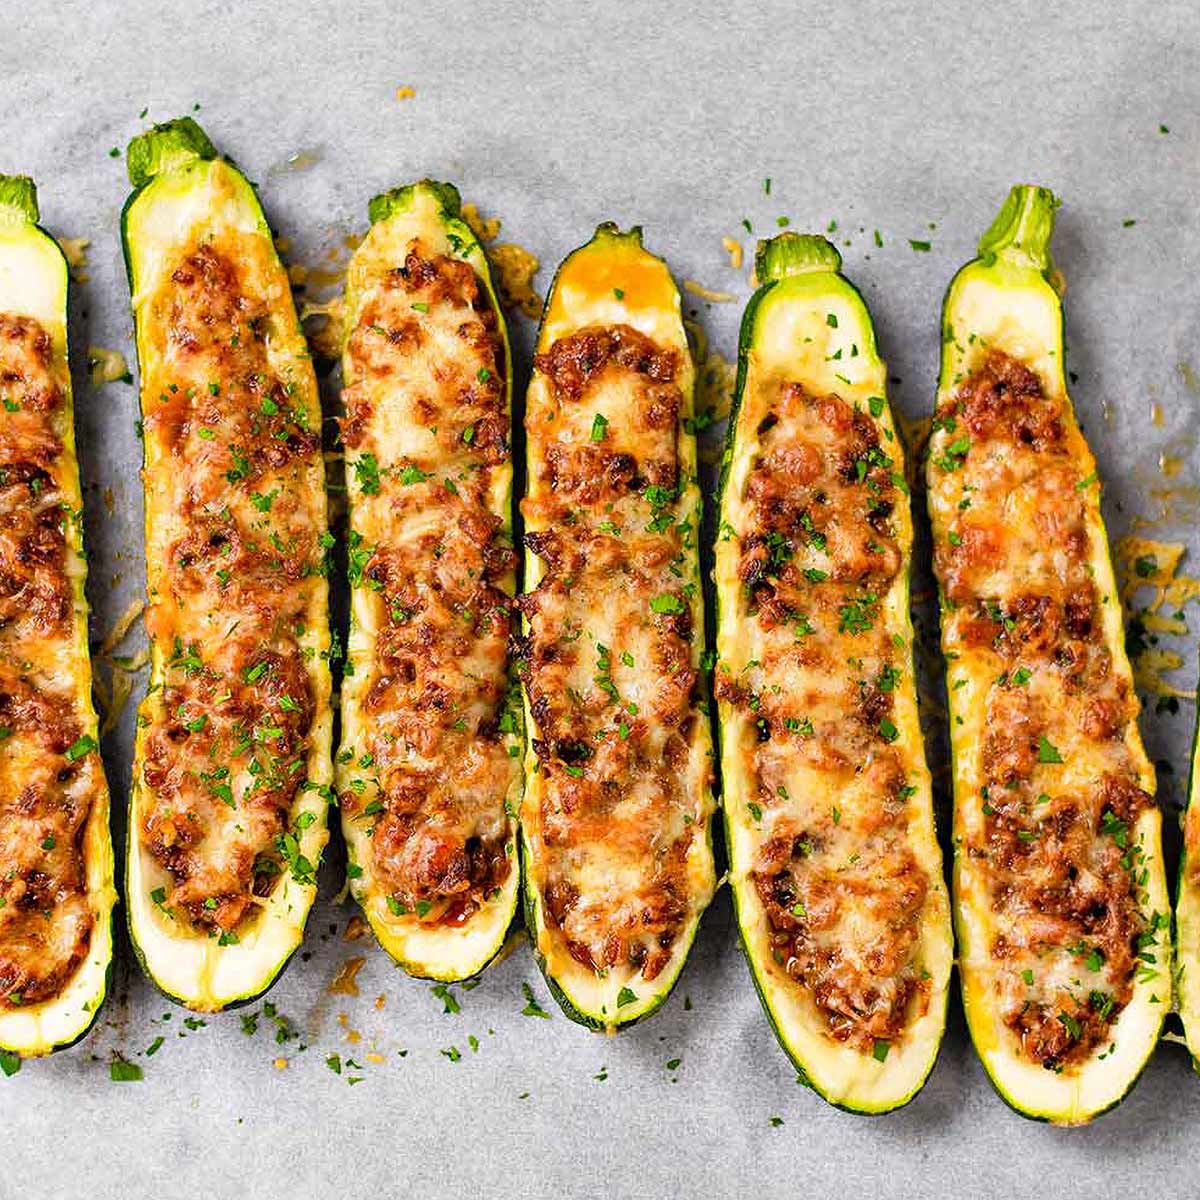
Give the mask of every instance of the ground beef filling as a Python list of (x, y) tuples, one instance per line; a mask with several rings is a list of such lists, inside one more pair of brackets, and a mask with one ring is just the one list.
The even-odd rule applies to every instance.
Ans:
[(56, 422), (61, 418), (62, 393), (53, 373), (51, 335), (33, 318), (0, 313), (0, 589), (0, 1009), (51, 1000), (68, 983), (90, 949), (95, 919), (88, 899), (82, 841), (89, 813), (105, 787), (95, 743), (83, 737), (84, 724), (70, 676), (61, 677), (53, 664), (71, 653), (74, 644), (73, 589), (67, 574), (66, 524), (76, 519), (66, 506), (60, 483), (66, 466)]
[[(351, 570), (353, 584), (375, 594), (380, 614), (363, 706), (367, 745), (355, 748), (354, 785), (342, 797), (343, 806), (370, 824), (373, 874), (395, 915), (415, 914), (423, 923), (462, 924), (500, 890), (514, 868), (507, 851), (509, 825), (505, 807), (518, 765), (509, 752), (515, 719), (507, 713), (511, 591), (516, 559), (501, 520), (490, 508), (495, 472), (510, 462), (505, 353), (495, 313), (473, 267), (455, 258), (427, 251), (418, 240), (411, 243), (402, 267), (389, 272), (365, 302), (348, 346), (356, 382), (346, 389), (343, 437), (351, 462), (377, 467), (378, 480), (363, 466), (364, 494), (356, 504)], [(384, 429), (400, 420), (428, 434), (429, 451), (398, 462), (390, 460)]]
[(653, 980), (669, 961), (690, 912), (688, 861), (699, 824), (694, 785), (701, 680), (692, 663), (692, 617), (684, 566), (696, 543), (698, 520), (679, 503), (680, 357), (627, 325), (589, 327), (555, 342), (534, 364), (548, 382), (548, 397), (529, 413), (530, 444), (536, 447), (537, 474), (524, 505), (528, 549), (542, 561), (539, 585), (518, 602), (530, 625), (518, 656), (534, 722), (542, 791), (536, 831), (546, 921), (578, 962), (598, 972), (627, 965)]
[[(786, 383), (754, 431), (759, 448), (745, 485), (745, 516), (737, 532), (746, 615), (757, 633), (755, 660), (717, 673), (717, 696), (741, 711), (754, 734), (749, 753), (757, 786), (749, 811), (766, 832), (751, 877), (764, 909), (774, 960), (809, 994), (831, 1037), (867, 1053), (898, 1038), (928, 1003), (928, 981), (916, 958), (929, 879), (907, 844), (910, 796), (892, 716), (901, 660), (881, 618), (880, 607), (903, 563), (892, 520), (898, 479), (875, 422), (836, 395), (815, 396), (797, 383)], [(836, 801), (819, 809), (805, 796), (793, 796), (784, 781), (797, 762), (820, 775), (820, 792)], [(865, 798), (860, 811), (843, 813), (835, 802), (852, 788)]]
[[(992, 948), (1005, 1021), (1029, 1059), (1056, 1071), (1089, 1057), (1109, 1041), (1111, 1026), (1132, 996), (1135, 973), (1154, 964), (1153, 943), (1166, 917), (1145, 919), (1140, 903), (1143, 856), (1130, 831), (1153, 799), (1138, 786), (1137, 766), (1124, 738), (1137, 709), (1127, 681), (1114, 674), (1090, 563), (1082, 472), (1060, 399), (1047, 396), (1036, 373), (1006, 355), (991, 353), (937, 412), (943, 448), (934, 465), (961, 481), (964, 496), (954, 534), (935, 550), (935, 567), (952, 606), (955, 648), (980, 660), (995, 680), (987, 696), (986, 732), (980, 749), (982, 833), (963, 848), (984, 871), (997, 929)], [(1097, 766), (1085, 781), (1058, 790), (1049, 773), (1078, 754)], [(1032, 519), (1017, 529), (1001, 515), (1004, 503), (1031, 497)], [(1017, 561), (1023, 565), (1019, 585), (1011, 583)]]
[(146, 789), (140, 834), (143, 845), (168, 874), (173, 885), (151, 894), (164, 913), (207, 933), (228, 937), (258, 910), (285, 870), (309, 883), (313, 868), (300, 853), (288, 815), (303, 783), (315, 702), (301, 639), (324, 565), (319, 433), (287, 373), (268, 354), (277, 315), (247, 286), (238, 263), (209, 243), (185, 254), (152, 304), (151, 323), (163, 335), (160, 370), (144, 384), (145, 432), (170, 512), (154, 514), (172, 537), (164, 561), (151, 564), (148, 627), (167, 652), (162, 688), (147, 699), (141, 772)]

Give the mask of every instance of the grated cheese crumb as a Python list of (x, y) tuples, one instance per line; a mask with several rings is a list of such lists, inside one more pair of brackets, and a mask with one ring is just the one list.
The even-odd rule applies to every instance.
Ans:
[(462, 206), (461, 214), (463, 219), (481, 243), (488, 244), (496, 240), (502, 227), (502, 221), (497, 218), (483, 218), (475, 203), (467, 203)]
[(683, 283), (684, 290), (693, 295), (708, 302), (717, 303), (733, 302), (738, 298), (732, 293), (709, 289), (691, 279), (687, 279)]
[(518, 244), (500, 244), (492, 247), (489, 252), (489, 257), (496, 272), (496, 281), (502, 304), (508, 308), (515, 308), (528, 318), (536, 320), (541, 314), (543, 302), (532, 286), (532, 281), (540, 266), (540, 259)]
[(97, 346), (89, 346), (87, 354), (90, 382), (97, 387), (110, 382), (132, 382), (132, 377), (123, 354), (121, 352)]

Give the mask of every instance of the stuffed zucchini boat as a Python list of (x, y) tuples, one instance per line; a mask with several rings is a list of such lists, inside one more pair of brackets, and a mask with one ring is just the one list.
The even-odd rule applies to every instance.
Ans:
[(68, 265), (55, 240), (39, 227), (35, 186), (27, 177), (0, 176), (0, 499), (0, 1048), (26, 1056), (42, 1056), (79, 1040), (93, 1024), (108, 991), (112, 951), (112, 914), (116, 899), (109, 794), (99, 750), (88, 643), (81, 491), (76, 453), (67, 337)]
[(342, 735), (335, 767), (352, 891), (384, 948), (407, 972), (423, 977), (457, 981), (475, 975), (500, 951), (515, 913), (519, 887), (516, 822), (521, 790), (520, 700), (510, 705), (509, 656), (516, 560), (512, 543), (511, 374), (506, 326), (482, 248), (460, 215), (459, 195), (452, 185), (425, 181), (378, 196), (370, 204), (371, 229), (349, 263), (345, 307), (343, 436), (350, 511), (349, 571), (352, 594), (349, 665), (341, 692)]
[(141, 376), (151, 684), (139, 714), (128, 824), (126, 895), (132, 944), (146, 972), (167, 995), (199, 1011), (213, 1011), (252, 998), (268, 987), (300, 943), (313, 899), (331, 789), (331, 717), (326, 567), (327, 533), (319, 401), (309, 354), (272, 236), (252, 187), (191, 120), (156, 127), (131, 141), (127, 156), (133, 191), (121, 217)]
[(761, 285), (748, 304), (742, 325), (737, 386), (723, 463), (715, 567), (718, 621), (716, 680), (730, 880), (747, 961), (770, 1021), (802, 1078), (831, 1104), (871, 1114), (895, 1109), (914, 1097), (933, 1067), (943, 1033), (953, 949), (950, 915), (918, 715), (909, 604), (912, 522), (901, 447), (886, 400), (886, 373), (865, 302), (840, 272), (840, 255), (824, 238), (787, 233), (760, 244), (755, 269)]
[(608, 223), (563, 262), (546, 303), (527, 400), (526, 588), (520, 604), (525, 621), (519, 666), (526, 704), (526, 785), (521, 813), (526, 919), (537, 960), (566, 1015), (593, 1028), (612, 1030), (645, 1016), (661, 1006), (682, 969), (702, 913), (714, 893), (712, 751), (701, 665), (704, 627), (698, 556), (702, 511), (692, 430), (694, 371), (683, 328), (679, 293), (664, 262), (643, 249), (639, 228), (624, 234)]
[(927, 486), (942, 614), (942, 644), (947, 663), (954, 788), (954, 899), (965, 1010), (973, 1039), (991, 1080), (1008, 1103), (1025, 1115), (1064, 1124), (1083, 1123), (1117, 1103), (1132, 1087), (1156, 1044), (1172, 991), (1170, 924), (1154, 773), (1143, 748), (1094, 461), (1075, 418), (1064, 379), (1061, 301), (1049, 252), (1057, 200), (1045, 188), (1015, 186), (972, 261), (953, 280), (943, 305), (941, 373), (927, 465)]
[(1178, 874), (1175, 915), (1176, 965), (1176, 1003), (1183, 1024), (1186, 1043), (1196, 1069), (1200, 1072), (1200, 717), (1194, 738), (1187, 804), (1183, 816), (1183, 842)]

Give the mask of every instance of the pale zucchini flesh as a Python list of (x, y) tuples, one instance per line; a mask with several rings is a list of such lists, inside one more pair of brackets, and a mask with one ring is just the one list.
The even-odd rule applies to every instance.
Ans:
[[(995, 996), (1002, 967), (991, 951), (998, 928), (987, 894), (987, 876), (965, 850), (982, 826), (980, 748), (985, 741), (988, 693), (997, 681), (994, 672), (982, 670), (970, 653), (957, 654), (948, 638), (952, 615), (942, 594), (942, 633), (947, 662), (954, 793), (954, 907), (964, 1004), (971, 1036), (989, 1077), (1005, 1101), (1024, 1115), (1061, 1124), (1082, 1124), (1119, 1102), (1134, 1084), (1154, 1048), (1171, 999), (1171, 950), (1166, 922), (1169, 906), (1161, 844), (1161, 815), (1154, 803), (1143, 809), (1125, 837), (1140, 852), (1138, 908), (1147, 930), (1130, 1000), (1111, 1025), (1111, 1042), (1098, 1047), (1082, 1063), (1051, 1070), (1027, 1056), (1004, 1020)], [(1140, 739), (1118, 594), (1103, 520), (1095, 464), (1079, 431), (1067, 392), (1063, 360), (1062, 307), (1048, 250), (1057, 201), (1044, 189), (1018, 185), (980, 245), (980, 256), (961, 269), (949, 287), (943, 307), (939, 409), (994, 351), (1034, 372), (1046, 396), (1062, 400), (1061, 420), (1074, 455), (1075, 491), (1084, 498), (1090, 576), (1094, 583), (1102, 637), (1114, 677), (1126, 686), (1134, 707), (1122, 739), (1139, 787), (1153, 797), (1156, 780)], [(944, 482), (946, 455), (966, 454), (964, 431), (935, 428), (929, 450), (928, 495), (935, 545), (946, 540), (964, 500)], [(1073, 742), (1071, 750), (1039, 746), (1038, 763), (1065, 763), (1046, 767), (1048, 792), (1096, 781), (1095, 753)], [(1019, 496), (1007, 499), (1008, 522), (1032, 520)], [(1018, 571), (1023, 564), (1005, 563), (1002, 570)]]
[[(341, 746), (335, 768), (350, 866), (350, 889), (384, 949), (411, 975), (446, 981), (466, 979), (482, 970), (501, 950), (516, 911), (520, 880), (516, 819), (521, 794), (520, 713), (505, 707), (497, 740), (511, 763), (505, 786), (490, 799), (505, 826), (504, 847), (510, 866), (502, 885), (463, 921), (451, 925), (425, 919), (391, 898), (375, 874), (371, 816), (361, 810), (378, 796), (373, 770), (363, 765), (363, 754), (377, 719), (365, 703), (373, 678), (372, 668), (380, 631), (389, 618), (383, 599), (360, 578), (354, 578), (352, 592), (347, 671), (341, 694)], [(359, 382), (360, 371), (350, 349), (350, 337), (387, 274), (402, 269), (410, 250), (427, 260), (445, 256), (469, 265), (491, 304), (503, 358), (505, 410), (511, 426), (512, 377), (507, 328), (482, 246), (460, 215), (459, 195), (452, 186), (424, 181), (378, 196), (371, 204), (372, 227), (349, 263), (344, 305), (343, 384), (348, 388)], [(383, 482), (372, 482), (376, 505), (402, 501), (409, 487), (421, 487), (427, 480), (403, 483), (405, 464), (426, 463), (432, 453), (442, 468), (456, 455), (437, 450), (437, 430), (455, 422), (458, 401), (447, 381), (463, 348), (440, 314), (427, 308), (412, 318), (427, 331), (420, 345), (407, 352), (412, 372), (387, 384), (373, 383), (364, 401), (372, 407), (367, 436)], [(406, 540), (415, 543), (431, 531), (418, 514), (395, 518), (389, 530), (370, 509), (355, 463), (362, 454), (347, 452), (347, 479), (352, 539), (367, 550), (405, 549)], [(485, 508), (501, 522), (498, 537), (512, 542), (512, 465), (509, 458), (489, 468)], [(408, 406), (421, 397), (441, 407), (419, 426), (412, 419)], [(509, 571), (502, 589), (511, 596), (516, 582)], [(446, 487), (440, 475), (429, 486)], [(420, 756), (413, 754), (413, 767), (422, 768)], [(441, 392), (429, 380), (443, 380)], [(504, 436), (511, 446), (511, 427)]]
[[(31, 180), (0, 175), (0, 314), (34, 319), (51, 336), (51, 372), (61, 392), (54, 422), (61, 447), (55, 483), (70, 511), (64, 519), (66, 570), (74, 598), (68, 637), (59, 645), (21, 647), (32, 663), (73, 684), (72, 707), (92, 748), (83, 760), (91, 781), (90, 805), (81, 840), (85, 887), (94, 922), (87, 954), (57, 995), (41, 1002), (0, 1009), (0, 1049), (27, 1057), (41, 1056), (74, 1043), (89, 1031), (106, 997), (111, 972), (113, 911), (116, 901), (109, 793), (97, 744), (97, 721), (92, 698), (92, 674), (88, 646), (88, 608), (85, 592), (86, 566), (82, 542), (82, 500), (75, 440), (73, 400), (68, 359), (68, 265), (56, 241), (38, 225), (37, 195)], [(13, 752), (7, 738), (0, 753)]]
[[(140, 710), (129, 811), (125, 891), (131, 941), (142, 968), (165, 995), (198, 1011), (216, 1011), (254, 999), (270, 985), (302, 942), (307, 916), (316, 895), (315, 871), (328, 838), (327, 811), (332, 786), (330, 648), (326, 581), (314, 578), (302, 630), (298, 636), (313, 707), (304, 761), (306, 780), (296, 791), (287, 819), (295, 871), (286, 866), (258, 912), (244, 922), (235, 940), (210, 936), (175, 921), (155, 899), (171, 879), (142, 845), (139, 833), (148, 796), (143, 776), (147, 730), (170, 659), (180, 651), (154, 635), (156, 597), (166, 548), (179, 531), (171, 506), (171, 464), (153, 453), (148, 438), (144, 471), (151, 655), (150, 689)], [(236, 168), (218, 156), (210, 141), (193, 121), (185, 119), (156, 128), (131, 142), (127, 159), (134, 189), (122, 213), (122, 234), (134, 316), (144, 415), (155, 397), (148, 393), (161, 369), (160, 343), (165, 335), (150, 317), (157, 298), (169, 294), (172, 273), (187, 250), (198, 245), (233, 246), (236, 262), (270, 314), (272, 333), (267, 352), (272, 369), (290, 381), (292, 402), (319, 431), (321, 412), (315, 377), (286, 276), (254, 188)], [(318, 530), (326, 529), (323, 467), (319, 456), (300, 498)]]
[[(740, 342), (738, 383), (723, 462), (715, 566), (718, 623), (716, 668), (729, 877), (746, 957), (769, 1020), (804, 1081), (830, 1102), (851, 1111), (873, 1113), (892, 1110), (914, 1097), (933, 1067), (943, 1032), (953, 951), (949, 907), (933, 816), (931, 786), (918, 719), (909, 596), (912, 526), (906, 487), (897, 486), (891, 522), (902, 563), (879, 601), (876, 621), (896, 647), (891, 716), (895, 731), (890, 750), (902, 765), (911, 793), (903, 804), (907, 822), (902, 838), (927, 886), (908, 965), (923, 1001), (909, 1004), (902, 1035), (883, 1045), (857, 1046), (836, 1038), (811, 989), (792, 977), (772, 946), (769, 919), (753, 877), (762, 846), (778, 829), (819, 827), (833, 813), (825, 855), (851, 856), (870, 848), (874, 823), (891, 799), (871, 787), (862, 771), (846, 786), (836, 773), (806, 767), (801, 742), (812, 735), (806, 704), (832, 684), (809, 681), (804, 669), (789, 671), (787, 654), (800, 654), (806, 639), (839, 639), (833, 628), (801, 631), (792, 647), (767, 639), (738, 570), (752, 525), (747, 486), (763, 448), (759, 430), (772, 427), (783, 388), (799, 384), (812, 397), (836, 397), (870, 419), (895, 479), (903, 481), (904, 455), (886, 400), (886, 368), (877, 350), (870, 316), (860, 295), (840, 273), (840, 256), (823, 238), (787, 234), (759, 246), (759, 288), (746, 309)], [(753, 710), (724, 698), (725, 684), (743, 686), (802, 716), (788, 720), (798, 739), (791, 753), (788, 784), (765, 796), (753, 761), (758, 734)], [(790, 561), (812, 561), (809, 599), (830, 586), (823, 541), (814, 552), (798, 530), (787, 551)], [(853, 714), (835, 711), (843, 692), (831, 691), (832, 700), (818, 707), (830, 725), (818, 725), (817, 738), (835, 736)], [(850, 686), (861, 671), (840, 659), (835, 668)], [(856, 950), (849, 942), (842, 948), (851, 962)], [(789, 737), (771, 723), (771, 737)]]
[[(530, 709), (529, 682), (525, 681), (525, 791), (520, 813), (525, 919), (535, 956), (557, 1001), (569, 1017), (593, 1029), (613, 1031), (652, 1014), (664, 1003), (684, 966), (702, 914), (717, 884), (712, 845), (712, 751), (706, 700), (698, 700), (681, 785), (683, 797), (678, 815), (697, 827), (686, 854), (686, 912), (666, 962), (651, 980), (643, 980), (639, 969), (626, 962), (598, 970), (572, 956), (561, 930), (548, 921), (541, 811), (547, 787), (535, 743), (542, 733)], [(680, 407), (676, 414), (675, 446), (679, 471), (677, 494), (668, 507), (673, 519), (691, 530), (680, 553), (678, 570), (693, 631), (689, 658), (702, 686), (703, 607), (696, 542), (701, 510), (695, 436), (691, 433), (695, 374), (682, 321), (680, 295), (664, 262), (643, 249), (640, 228), (623, 234), (612, 225), (601, 225), (592, 240), (563, 260), (548, 296), (535, 350), (545, 355), (559, 342), (585, 330), (624, 327), (677, 358)], [(527, 536), (544, 532), (532, 510), (546, 491), (547, 459), (554, 437), (539, 437), (532, 427), (533, 414), (553, 406), (553, 389), (544, 371), (535, 366), (526, 407), (528, 486), (524, 506)], [(599, 441), (612, 437), (637, 452), (636, 430), (625, 425), (625, 400), (599, 387), (589, 398), (584, 426), (566, 437)], [(633, 655), (622, 663), (622, 645), (611, 645), (611, 678), (603, 687), (653, 690), (654, 681)], [(605, 611), (585, 614), (584, 654), (605, 653), (599, 635), (621, 612), (621, 596), (615, 592), (603, 606)], [(603, 889), (622, 890), (606, 872), (602, 844), (582, 847), (581, 863)], [(524, 584), (526, 595), (534, 593), (546, 572), (541, 557), (527, 549)], [(632, 534), (652, 515), (648, 504)], [(611, 423), (604, 420), (607, 402), (611, 402)]]

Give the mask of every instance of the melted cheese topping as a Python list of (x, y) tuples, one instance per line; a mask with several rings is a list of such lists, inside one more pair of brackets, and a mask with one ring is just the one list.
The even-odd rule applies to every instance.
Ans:
[[(305, 788), (320, 792), (329, 769), (322, 765), (328, 734), (325, 507), (319, 407), (312, 372), (280, 263), (263, 232), (204, 220), (185, 243), (168, 245), (158, 269), (135, 298), (142, 368), (149, 603), (145, 620), (154, 651), (154, 684), (141, 710), (136, 773), (142, 789), (136, 815), (138, 844), (153, 861), (151, 898), (163, 920), (236, 944), (286, 873), (303, 888), (315, 887), (316, 853), (324, 820), (300, 799)], [(232, 172), (212, 163), (208, 184), (218, 193)]]
[(594, 1015), (613, 1025), (650, 999), (638, 984), (673, 978), (715, 884), (707, 829), (711, 814), (711, 754), (698, 660), (702, 637), (697, 551), (701, 512), (694, 472), (694, 445), (682, 430), (691, 413), (691, 371), (681, 333), (667, 345), (628, 323), (572, 324), (572, 313), (600, 313), (616, 298), (618, 311), (659, 313), (664, 270), (643, 252), (603, 254), (588, 247), (564, 273), (550, 306), (528, 399), (529, 493), (523, 504), (527, 545), (535, 556), (530, 592), (520, 602), (528, 627), (522, 673), (531, 723), (530, 781), (522, 810), (529, 878), (543, 921), (538, 948), (554, 978), (581, 969), (597, 981)]
[(108, 793), (95, 735), (97, 722), (90, 702), (80, 529), (79, 486), (73, 452), (72, 419), (65, 356), (57, 353), (51, 333), (31, 316), (0, 313), (0, 596), (0, 1010), (18, 1010), (56, 998), (78, 972), (108, 911), (96, 911), (102, 897), (90, 895), (85, 835), (98, 818), (107, 827)]
[[(1147, 885), (1159, 855), (1153, 831), (1141, 818), (1153, 809), (1153, 777), (1136, 729), (1138, 705), (1119, 638), (1118, 609), (1100, 517), (1094, 462), (1053, 373), (979, 343), (968, 356), (957, 387), (942, 394), (930, 440), (928, 481), (954, 729), (959, 894), (983, 940), (963, 963), (966, 988), (986, 987), (1014, 1046), (1027, 1060), (1055, 1071), (1074, 1068), (1110, 1045), (1112, 1027), (1133, 996), (1135, 981), (1159, 977), (1166, 913), (1154, 910)], [(1164, 974), (1159, 986), (1165, 1001), (1171, 986)]]
[(933, 978), (922, 942), (922, 923), (947, 915), (944, 891), (922, 844), (929, 835), (929, 784), (919, 736), (905, 606), (907, 589), (904, 567), (911, 539), (904, 482), (879, 397), (872, 416), (835, 395), (815, 396), (798, 383), (756, 370), (741, 403), (735, 448), (739, 463), (724, 494), (719, 554), (736, 573), (737, 590), (726, 588), (717, 686), (726, 732), (727, 771), (740, 773), (737, 794), (746, 812), (734, 814), (753, 856), (745, 867), (766, 917), (770, 955), (792, 984), (804, 990), (829, 1036), (868, 1055), (901, 1039), (928, 1009)]
[(508, 708), (508, 648), (516, 565), (508, 525), (511, 479), (504, 343), (489, 298), (472, 265), (413, 238), (396, 249), (402, 265), (368, 278), (347, 348), (344, 435), (351, 500), (350, 564), (355, 624), (344, 707), (345, 743), (339, 757), (339, 787), (345, 820), (353, 823), (359, 865), (371, 880), (372, 920), (461, 926), (501, 891), (515, 870), (513, 833), (520, 778), (518, 719)]

